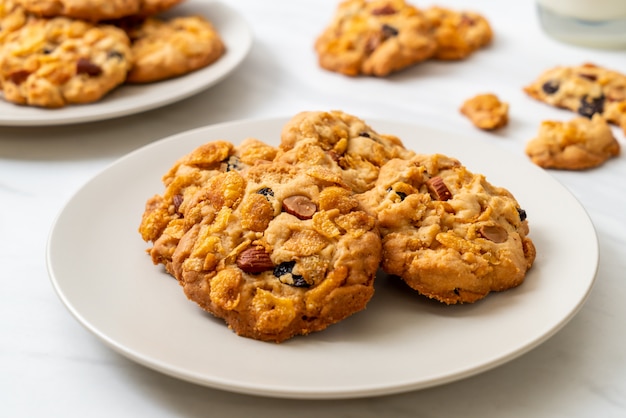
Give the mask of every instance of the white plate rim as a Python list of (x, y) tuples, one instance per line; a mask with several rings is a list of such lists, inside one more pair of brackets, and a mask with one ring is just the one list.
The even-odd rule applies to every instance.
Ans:
[[(481, 373), (515, 359), (546, 341), (566, 325), (578, 312), (585, 302), (595, 283), (599, 257), (598, 240), (592, 223), (585, 210), (571, 193), (554, 178), (542, 170), (478, 138), (469, 139), (480, 142), (479, 147), (498, 157), (505, 157), (504, 166), (514, 160), (525, 168), (521, 171), (533, 172), (549, 185), (550, 192), (559, 192), (562, 199), (568, 200), (567, 207), (576, 213), (579, 230), (583, 229), (586, 240), (584, 272), (575, 294), (566, 301), (558, 318), (553, 318), (550, 323), (507, 351), (483, 361), (478, 361), (460, 370), (450, 370), (428, 378), (400, 379), (392, 383), (362, 382), (352, 385), (313, 385), (303, 382), (298, 388), (281, 383), (268, 385), (222, 376), (210, 376), (187, 369), (183, 370), (172, 365), (171, 361), (148, 357), (143, 353), (110, 336), (89, 321), (74, 305), (75, 301), (68, 297), (61, 278), (56, 271), (58, 261), (52, 253), (55, 243), (55, 237), (59, 232), (59, 221), (76, 200), (99, 179), (116, 170), (119, 165), (149, 152), (154, 152), (168, 144), (183, 143), (188, 147), (189, 143), (199, 144), (208, 141), (197, 138), (210, 138), (212, 132), (227, 132), (233, 128), (250, 127), (251, 136), (260, 128), (271, 126), (278, 128), (289, 118), (271, 118), (234, 121), (198, 128), (165, 138), (136, 150), (117, 160), (95, 176), (73, 195), (58, 215), (49, 234), (46, 252), (46, 259), (50, 279), (56, 292), (66, 307), (81, 324), (117, 352), (138, 363), (168, 375), (187, 381), (214, 388), (247, 394), (285, 398), (308, 399), (329, 399), (352, 398), (386, 395), (431, 387), (455, 381)], [(371, 126), (379, 132), (395, 134), (393, 127), (403, 132), (408, 132), (412, 129), (448, 139), (455, 134), (405, 122), (367, 119)], [(551, 264), (551, 259), (542, 259), (540, 253), (531, 274), (536, 270), (539, 263)], [(234, 344), (249, 344), (248, 340), (234, 335)], [(327, 332), (328, 330), (305, 337), (299, 337), (301, 342)], [(513, 294), (525, 286), (498, 295)], [(497, 299), (490, 295), (485, 301)], [(235, 142), (244, 138), (230, 138)], [(533, 229), (531, 220), (531, 238), (533, 238)], [(189, 151), (181, 149), (181, 155)]]
[(0, 99), (0, 126), (53, 126), (75, 124), (107, 120), (135, 114), (155, 109), (183, 100), (201, 92), (220, 82), (240, 66), (249, 53), (253, 43), (253, 36), (251, 28), (241, 15), (232, 8), (219, 1), (207, 0), (187, 0), (168, 11), (162, 16), (186, 16), (194, 14), (201, 15), (209, 19), (221, 36), (226, 46), (226, 52), (220, 59), (208, 66), (185, 75), (171, 79), (153, 83), (133, 85), (122, 85), (97, 102), (88, 104), (72, 105), (57, 109), (47, 109), (16, 105)]

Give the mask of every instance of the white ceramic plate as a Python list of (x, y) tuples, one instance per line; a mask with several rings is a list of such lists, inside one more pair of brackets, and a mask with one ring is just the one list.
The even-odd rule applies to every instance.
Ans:
[(219, 82), (239, 66), (250, 50), (252, 43), (252, 32), (248, 25), (240, 15), (230, 8), (219, 2), (198, 0), (188, 0), (174, 7), (166, 16), (183, 16), (199, 14), (211, 21), (221, 36), (227, 48), (226, 52), (219, 60), (204, 68), (177, 78), (143, 85), (122, 85), (100, 101), (89, 104), (68, 106), (58, 109), (47, 109), (15, 105), (0, 99), (0, 126), (23, 126), (62, 125), (109, 119), (138, 113), (176, 102), (198, 93)]
[(88, 182), (68, 203), (57, 218), (48, 241), (47, 260), (52, 283), (63, 302), (80, 323), (120, 353), (137, 362), (171, 376), (215, 388), (251, 394), (297, 398), (344, 398), (388, 394), (428, 387), (470, 376), (507, 362), (545, 341), (573, 317), (585, 300), (593, 284), (598, 264), (597, 236), (587, 214), (573, 196), (552, 177), (523, 158), (502, 151), (479, 139), (456, 136), (415, 125), (367, 120), (377, 132), (399, 135), (409, 148), (425, 153), (441, 152), (458, 158), (472, 171), (484, 173), (492, 183), (510, 189), (527, 212), (538, 256), (522, 287), (490, 296), (476, 304), (450, 307), (422, 298), (397, 282), (382, 276), (377, 280), (375, 294), (367, 309), (321, 332), (274, 345), (237, 336), (222, 323), (187, 300), (177, 282), (151, 263), (137, 230), (146, 198), (163, 191), (160, 179), (176, 159), (203, 143), (222, 138), (236, 143), (251, 136), (276, 145), (285, 119), (223, 123), (191, 131), (154, 143), (125, 156)]

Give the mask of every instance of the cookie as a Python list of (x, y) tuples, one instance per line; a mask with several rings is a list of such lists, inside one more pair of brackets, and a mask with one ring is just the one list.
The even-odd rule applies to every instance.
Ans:
[(132, 83), (147, 83), (176, 77), (210, 65), (221, 57), (225, 52), (225, 46), (220, 36), (211, 23), (201, 16), (187, 16), (164, 20), (152, 17), (146, 19), (137, 26), (127, 31), (132, 41), (133, 65), (128, 75), (127, 82)]
[(148, 200), (143, 214), (139, 229), (140, 234), (145, 241), (152, 243), (152, 247), (148, 250), (154, 264), (163, 264), (167, 271), (173, 274), (171, 262), (173, 254), (179, 241), (183, 234), (189, 227), (190, 218), (184, 218), (180, 209), (182, 202), (189, 201), (196, 192), (206, 186), (209, 180), (219, 174), (224, 172), (245, 170), (248, 166), (273, 160), (277, 152), (276, 148), (261, 142), (253, 138), (247, 138), (239, 146), (235, 146), (229, 142), (221, 140), (214, 141), (204, 144), (178, 160), (162, 178), (165, 189), (163, 193), (155, 195)]
[(525, 212), (510, 192), (489, 183), (483, 175), (472, 173), (457, 160), (440, 154), (418, 155), (408, 160), (394, 159), (383, 166), (374, 188), (358, 197), (366, 210), (377, 217), (383, 241), (382, 269), (391, 276), (398, 276), (419, 293), (446, 304), (469, 303), (476, 302), (494, 291), (503, 291), (520, 285), (534, 262), (535, 248), (528, 234), (529, 230)]
[(458, 11), (434, 6), (424, 10), (424, 15), (428, 21), (432, 28), (434, 38), (436, 42), (436, 49), (432, 57), (441, 60), (460, 60), (466, 58), (477, 50), (491, 43), (493, 36), (493, 32), (487, 19), (478, 13), (467, 11)]
[(183, 288), (187, 297), (215, 316), (224, 320), (238, 335), (265, 341), (282, 342), (294, 336), (319, 331), (365, 308), (374, 291), (373, 282), (380, 260), (381, 245), (375, 219), (361, 210), (351, 191), (341, 186), (339, 178), (330, 173), (319, 178), (319, 170), (305, 169), (278, 162), (273, 162), (219, 173), (194, 192), (186, 193), (177, 210), (184, 221), (183, 234), (172, 256), (171, 270)]
[(537, 79), (523, 89), (531, 97), (547, 104), (557, 107), (571, 110), (582, 116), (590, 118), (595, 114), (600, 114), (609, 122), (621, 127), (626, 134), (626, 75), (589, 63), (578, 66), (561, 66), (550, 69), (541, 74)]
[(527, 143), (525, 151), (533, 163), (544, 168), (571, 170), (582, 170), (599, 166), (620, 153), (620, 146), (604, 118), (598, 114), (594, 114), (592, 118), (579, 117), (567, 122), (547, 121), (542, 122), (537, 137)]
[(120, 18), (138, 13), (141, 0), (17, 0), (22, 7), (32, 14), (43, 17), (66, 17), (95, 22)]
[(183, 2), (185, 0), (141, 0), (139, 5), (139, 9), (136, 14), (137, 16), (142, 17), (150, 17), (164, 12)]
[(323, 166), (340, 176), (346, 185), (356, 193), (361, 193), (373, 187), (380, 169), (385, 163), (394, 158), (408, 158), (415, 154), (404, 147), (400, 139), (392, 135), (380, 134), (370, 127), (366, 122), (359, 118), (341, 111), (324, 112), (320, 111), (300, 112), (287, 122), (282, 130), (279, 156), (276, 158), (282, 161), (303, 166)]
[(509, 107), (507, 103), (501, 102), (499, 98), (493, 94), (480, 94), (465, 101), (460, 108), (460, 112), (469, 118), (472, 123), (477, 127), (484, 130), (492, 130), (506, 126), (508, 122), (508, 113)]
[(420, 11), (403, 0), (347, 0), (339, 4), (333, 19), (315, 42), (315, 49), (318, 55), (319, 64), (322, 68), (349, 76), (366, 75), (383, 77), (429, 58), (434, 54), (437, 45), (430, 32), (430, 26)]
[(0, 78), (6, 100), (19, 104), (52, 108), (61, 107), (70, 104), (96, 102), (116, 87), (124, 82), (131, 62), (130, 41), (123, 31), (113, 26), (96, 24), (65, 18), (52, 19), (33, 19), (23, 26), (7, 35), (0, 49)]

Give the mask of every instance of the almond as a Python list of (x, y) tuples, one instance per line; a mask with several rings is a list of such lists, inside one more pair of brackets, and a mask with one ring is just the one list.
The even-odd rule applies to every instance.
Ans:
[(270, 256), (263, 247), (250, 247), (240, 253), (237, 258), (236, 263), (241, 270), (247, 273), (261, 273), (261, 272), (274, 269), (274, 265), (270, 258)]

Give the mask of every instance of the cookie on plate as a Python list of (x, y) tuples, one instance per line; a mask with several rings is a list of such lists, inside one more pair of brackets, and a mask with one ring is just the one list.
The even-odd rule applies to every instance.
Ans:
[(384, 76), (430, 58), (436, 50), (436, 44), (430, 32), (430, 26), (421, 11), (402, 0), (346, 0), (339, 4), (332, 22), (324, 30), (314, 43), (321, 68), (351, 76), (362, 75)]
[(145, 241), (152, 243), (152, 247), (147, 251), (155, 264), (163, 264), (169, 273), (173, 274), (171, 263), (173, 254), (180, 239), (196, 218), (190, 216), (189, 211), (187, 217), (183, 216), (180, 208), (183, 203), (188, 204), (194, 194), (205, 186), (211, 178), (221, 173), (233, 171), (241, 171), (252, 165), (272, 161), (277, 151), (275, 147), (266, 144), (253, 138), (247, 138), (240, 145), (235, 146), (229, 142), (221, 140), (213, 141), (202, 145), (178, 160), (162, 178), (165, 189), (163, 193), (155, 195), (147, 201), (139, 228), (139, 232)]
[(280, 152), (277, 158), (282, 161), (303, 166), (323, 166), (340, 175), (346, 185), (357, 193), (361, 193), (373, 187), (380, 169), (385, 163), (394, 158), (408, 158), (415, 153), (406, 149), (399, 138), (392, 135), (380, 134), (370, 127), (366, 122), (359, 118), (341, 111), (306, 111), (296, 115), (282, 128), (281, 137)]
[(281, 342), (294, 336), (319, 331), (365, 308), (374, 291), (373, 284), (380, 260), (381, 245), (375, 219), (361, 210), (351, 190), (341, 186), (341, 179), (330, 172), (319, 178), (320, 171), (276, 162), (251, 166), (244, 170), (218, 173), (193, 193), (186, 194), (177, 210), (185, 221), (184, 232), (172, 256), (171, 270), (183, 288), (188, 298), (213, 315), (224, 320), (238, 335), (265, 341)]
[(395, 159), (384, 165), (374, 188), (358, 197), (366, 210), (377, 217), (383, 241), (382, 269), (390, 275), (398, 276), (421, 294), (447, 304), (468, 303), (478, 301), (494, 291), (503, 291), (520, 285), (535, 259), (535, 248), (528, 234), (529, 230), (525, 212), (510, 192), (489, 183), (483, 175), (472, 173), (457, 160), (443, 155), (417, 155), (409, 160)]
[(525, 150), (532, 162), (544, 168), (549, 168), (571, 170), (582, 170), (599, 166), (620, 153), (620, 146), (604, 118), (598, 114), (594, 114), (592, 118), (579, 117), (567, 122), (549, 121), (542, 122), (537, 137), (528, 142)]
[(544, 72), (534, 81), (523, 89), (531, 97), (540, 101), (556, 107), (568, 109), (588, 118), (595, 114), (600, 114), (609, 122), (621, 127), (626, 134), (626, 75), (589, 63), (577, 66), (561, 66), (550, 69)]
[(41, 17), (66, 17), (95, 22), (114, 19), (136, 14), (139, 10), (141, 0), (38, 0), (17, 0), (21, 6), (25, 8), (28, 12)]
[(186, 74), (209, 65), (219, 59), (225, 52), (225, 46), (219, 34), (210, 22), (201, 16), (186, 16), (164, 20), (153, 16), (141, 21), (138, 25), (127, 30), (132, 41), (133, 65), (128, 75), (127, 82), (132, 83), (145, 83), (163, 80)]
[(494, 94), (486, 93), (488, 94), (480, 94), (465, 101), (460, 108), (460, 112), (464, 115), (469, 118), (472, 123), (477, 127), (484, 130), (494, 130), (505, 126), (508, 122), (508, 112), (509, 108), (508, 104), (503, 102)]
[(0, 78), (6, 100), (18, 104), (52, 108), (61, 107), (69, 104), (86, 103), (97, 101), (125, 81), (131, 62), (130, 42), (124, 31), (110, 25), (93, 24), (88, 22), (64, 18), (40, 19), (31, 19), (23, 26), (7, 35), (0, 49)]
[(436, 41), (436, 49), (434, 53), (433, 58), (441, 60), (457, 60), (464, 59), (477, 50), (489, 44), (493, 38), (493, 32), (487, 19), (478, 13), (467, 11), (457, 11), (440, 7), (434, 6), (424, 10), (424, 15), (430, 24)]

